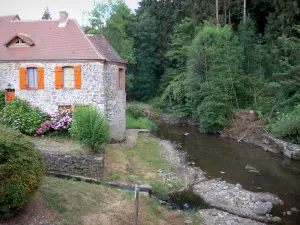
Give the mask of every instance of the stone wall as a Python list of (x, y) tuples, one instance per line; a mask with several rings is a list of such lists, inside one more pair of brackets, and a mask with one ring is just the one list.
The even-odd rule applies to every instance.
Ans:
[[(105, 64), (104, 69), (105, 96), (105, 101), (106, 115), (109, 122), (110, 126), (112, 141), (119, 142), (123, 141), (125, 139), (126, 125), (126, 97), (125, 90), (119, 84), (119, 66), (112, 64)], [(124, 82), (125, 85), (125, 81)]]
[[(103, 63), (97, 62), (77, 61), (53, 62), (47, 61), (49, 62), (32, 62), (0, 63), (0, 89), (6, 89), (9, 82), (12, 86), (10, 87), (15, 90), (16, 96), (29, 102), (31, 106), (40, 108), (45, 112), (50, 114), (58, 111), (58, 106), (71, 105), (81, 105), (92, 104), (99, 108), (100, 111), (105, 112), (105, 103), (103, 71)], [(80, 64), (81, 68), (81, 89), (55, 89), (55, 66), (75, 66)], [(20, 90), (19, 71), (19, 67), (44, 67), (44, 89), (34, 90)]]
[(98, 180), (102, 180), (104, 172), (104, 155), (92, 156), (81, 156), (73, 155), (69, 153), (54, 152), (46, 151), (42, 151), (44, 157), (45, 171), (63, 175), (71, 175), (82, 176), (96, 179)]
[[(101, 112), (105, 113), (110, 124), (112, 141), (116, 141), (119, 142), (125, 140), (126, 122), (125, 116), (126, 106), (126, 98), (125, 89), (119, 87), (119, 70), (120, 66), (110, 63), (103, 63), (99, 61), (90, 62), (90, 61), (79, 60), (77, 61), (65, 61), (26, 62), (4, 63), (0, 63), (0, 90), (8, 89), (8, 84), (11, 84), (11, 88), (16, 90), (15, 91), (16, 96), (29, 102), (31, 106), (40, 108), (45, 112), (51, 114), (58, 111), (58, 106), (64, 106), (69, 105), (73, 106), (80, 105), (95, 105)], [(55, 89), (55, 66), (75, 66), (80, 64), (81, 68), (81, 89)], [(34, 90), (20, 90), (19, 71), (19, 67), (44, 67), (44, 89)], [(125, 86), (125, 80), (121, 81)]]

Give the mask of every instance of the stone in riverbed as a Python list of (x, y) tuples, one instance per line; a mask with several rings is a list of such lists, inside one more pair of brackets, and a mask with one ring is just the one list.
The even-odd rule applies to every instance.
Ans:
[(256, 169), (256, 168), (249, 165), (246, 165), (245, 170), (247, 170), (249, 172), (256, 173), (260, 173), (259, 170)]
[(263, 223), (259, 222), (249, 219), (240, 217), (223, 211), (215, 209), (204, 209), (198, 211), (198, 214), (201, 219), (201, 224), (206, 225), (221, 225), (219, 224), (226, 225), (266, 225)]
[(295, 207), (293, 207), (292, 206), (291, 211), (298, 212), (300, 211)]
[(253, 212), (254, 210), (254, 214), (255, 213), (258, 215), (263, 216), (271, 212), (273, 206), (272, 203), (268, 202), (264, 202), (266, 203), (259, 204), (258, 207), (254, 208)]
[(203, 181), (195, 185), (193, 191), (198, 195), (203, 198), (204, 201), (212, 206), (228, 212), (235, 215), (242, 217), (249, 218), (253, 220), (263, 221), (274, 222), (280, 221), (280, 218), (267, 214), (272, 210), (272, 204), (283, 204), (283, 202), (277, 197), (269, 193), (256, 193), (240, 188), (237, 190), (235, 185), (223, 181), (213, 180), (208, 181)]

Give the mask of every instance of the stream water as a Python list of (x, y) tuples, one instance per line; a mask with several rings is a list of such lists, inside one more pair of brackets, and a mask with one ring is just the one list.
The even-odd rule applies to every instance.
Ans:
[[(281, 217), (283, 220), (281, 224), (292, 225), (300, 225), (300, 212), (293, 212), (291, 216), (283, 216), (282, 213), (287, 211), (294, 207), (300, 210), (300, 162), (291, 160), (281, 155), (276, 155), (270, 152), (266, 152), (262, 148), (252, 145), (244, 143), (239, 143), (234, 140), (224, 139), (214, 135), (200, 133), (197, 127), (170, 125), (159, 121), (159, 129), (155, 135), (164, 140), (168, 140), (176, 144), (178, 150), (186, 152), (188, 162), (208, 173), (206, 177), (217, 178), (221, 178), (226, 181), (233, 184), (240, 183), (246, 189), (255, 192), (269, 192), (274, 194), (281, 198), (284, 202), (284, 206), (275, 206), (272, 211), (272, 214)], [(257, 169), (259, 173), (250, 172), (244, 168), (248, 165)], [(184, 198), (179, 198), (184, 202)]]

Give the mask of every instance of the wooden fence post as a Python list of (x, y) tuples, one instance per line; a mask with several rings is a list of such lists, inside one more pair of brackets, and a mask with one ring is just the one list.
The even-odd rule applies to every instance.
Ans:
[(135, 185), (135, 225), (138, 225), (139, 223), (139, 187), (138, 189), (137, 185)]

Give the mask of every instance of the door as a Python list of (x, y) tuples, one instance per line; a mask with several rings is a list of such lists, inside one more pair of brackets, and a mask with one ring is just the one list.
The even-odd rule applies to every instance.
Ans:
[(13, 89), (6, 89), (6, 102), (11, 102), (14, 97), (15, 99), (15, 90)]

